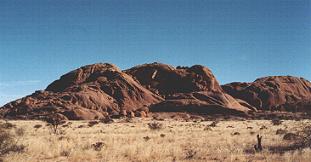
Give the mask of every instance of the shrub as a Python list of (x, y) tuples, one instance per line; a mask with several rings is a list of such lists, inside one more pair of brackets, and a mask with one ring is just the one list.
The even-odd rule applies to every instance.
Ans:
[(216, 127), (219, 122), (220, 121), (214, 121), (210, 124), (205, 126), (204, 131), (212, 131), (212, 127)]
[(88, 124), (89, 127), (91, 127), (98, 124), (100, 123), (97, 121), (89, 121)]
[(60, 152), (60, 156), (69, 157), (71, 153), (69, 150), (64, 150)]
[(277, 135), (279, 135), (287, 133), (287, 131), (283, 129), (277, 129), (276, 134)]
[(287, 133), (283, 136), (283, 140), (299, 140), (297, 139), (301, 138), (298, 134), (292, 133)]
[(94, 144), (92, 144), (93, 149), (96, 151), (101, 151), (101, 149), (106, 145), (102, 142), (97, 142)]
[(232, 133), (232, 135), (240, 135), (240, 133), (239, 132), (236, 132)]
[(144, 140), (147, 141), (151, 139), (149, 136), (147, 136), (143, 137)]
[(220, 121), (214, 121), (208, 126), (212, 127), (216, 127), (219, 122)]
[(204, 131), (212, 131), (212, 129), (208, 124), (206, 127), (205, 125)]
[(65, 131), (61, 130), (60, 126), (66, 123), (66, 121), (56, 116), (52, 116), (47, 118), (46, 117), (45, 121), (50, 128), (53, 134), (61, 134)]
[(269, 129), (264, 125), (260, 127), (260, 130), (267, 129)]
[(273, 125), (281, 125), (283, 121), (278, 119), (272, 119), (271, 122)]
[(288, 151), (301, 150), (305, 148), (311, 148), (311, 125), (310, 125), (303, 127), (301, 130), (295, 133), (288, 133), (284, 135), (283, 139), (287, 140), (291, 140), (294, 142), (286, 146), (273, 146), (268, 149), (273, 153), (283, 153)]
[(124, 122), (129, 123), (134, 123), (134, 122), (133, 118), (126, 117), (124, 120)]
[(163, 124), (159, 122), (150, 122), (152, 123), (148, 123), (149, 128), (152, 130), (159, 130), (163, 128)]
[(11, 123), (9, 123), (6, 119), (5, 123), (1, 123), (0, 128), (6, 129), (10, 129), (15, 127), (15, 125)]
[(23, 145), (18, 145), (14, 135), (3, 129), (0, 129), (0, 157), (1, 157), (11, 152), (16, 152), (20, 153), (21, 152), (25, 149), (25, 146)]
[(25, 129), (23, 128), (18, 128), (15, 130), (15, 134), (20, 137), (24, 135), (25, 133)]
[(41, 124), (37, 124), (33, 127), (37, 129), (42, 127), (42, 125)]
[(302, 137), (303, 135), (302, 140), (302, 144), (303, 142), (305, 146), (311, 148), (311, 125), (305, 127), (304, 128), (301, 133)]
[(113, 119), (108, 116), (104, 118), (99, 121), (105, 124), (109, 124), (113, 122), (114, 122)]
[(254, 135), (255, 133), (256, 132), (252, 131), (251, 130), (250, 135)]
[(194, 158), (194, 157), (197, 153), (195, 150), (191, 149), (186, 149), (185, 155), (186, 153), (185, 159), (189, 160), (190, 159)]

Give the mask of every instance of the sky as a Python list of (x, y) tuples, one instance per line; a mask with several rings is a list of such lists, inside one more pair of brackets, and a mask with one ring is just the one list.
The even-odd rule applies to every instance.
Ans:
[(83, 65), (104, 62), (112, 63), (123, 69), (145, 63), (160, 62), (173, 65), (189, 66), (199, 64), (209, 67), (221, 84), (237, 81), (248, 82), (252, 81), (259, 77), (273, 75), (290, 75), (303, 77), (311, 81), (311, 0), (305, 0), (0, 0), (0, 106), (8, 102), (32, 93), (36, 90), (45, 89), (48, 84), (57, 79), (62, 75)]

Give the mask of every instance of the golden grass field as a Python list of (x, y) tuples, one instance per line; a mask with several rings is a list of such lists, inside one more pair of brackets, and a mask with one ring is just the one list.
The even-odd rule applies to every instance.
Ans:
[[(163, 128), (158, 130), (152, 130), (147, 126), (153, 119), (143, 119), (135, 118), (131, 122), (127, 122), (120, 120), (110, 124), (98, 123), (91, 127), (88, 125), (89, 121), (71, 121), (67, 122), (68, 127), (61, 127), (62, 132), (54, 135), (44, 121), (8, 121), (16, 126), (8, 130), (13, 134), (15, 134), (17, 143), (27, 146), (23, 152), (11, 152), (3, 156), (3, 161), (13, 162), (60, 161), (68, 161), (73, 162), (84, 161), (121, 162), (125, 161), (138, 162), (155, 162), (212, 161), (248, 161), (305, 162), (311, 161), (311, 152), (310, 148), (282, 154), (269, 152), (266, 148), (271, 146), (286, 145), (289, 143), (283, 140), (283, 135), (276, 135), (277, 129), (284, 129), (291, 132), (295, 132), (303, 126), (311, 124), (311, 120), (293, 121), (285, 121), (279, 125), (273, 125), (270, 120), (228, 121), (221, 121), (214, 127), (205, 127), (213, 122), (212, 121), (194, 122), (188, 122), (172, 120), (156, 121), (163, 124)], [(263, 136), (262, 144), (264, 148), (263, 152), (245, 153), (245, 150), (252, 150), (256, 140), (257, 133)], [(39, 128), (33, 128), (37, 125), (43, 125)]]

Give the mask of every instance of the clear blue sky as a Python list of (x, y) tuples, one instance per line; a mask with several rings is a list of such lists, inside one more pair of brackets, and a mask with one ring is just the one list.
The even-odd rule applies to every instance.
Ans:
[(67, 72), (83, 65), (101, 62), (107, 62), (114, 63), (122, 69), (128, 68), (134, 65), (156, 61), (174, 65), (187, 65), (200, 64), (210, 67), (221, 84), (236, 81), (252, 81), (258, 77), (270, 75), (289, 75), (300, 76), (311, 80), (311, 0), (163, 0), (23, 0), (0, 0), (0, 106), (11, 100), (31, 93), (37, 89), (43, 89), (51, 82)]

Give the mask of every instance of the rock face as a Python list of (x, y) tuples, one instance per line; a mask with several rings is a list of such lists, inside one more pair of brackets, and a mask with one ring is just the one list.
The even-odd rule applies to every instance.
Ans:
[(101, 118), (108, 115), (117, 115), (121, 112), (129, 114), (144, 107), (154, 103), (157, 103), (163, 100), (161, 97), (154, 94), (136, 82), (128, 75), (120, 70), (112, 64), (94, 64), (79, 68), (64, 75), (60, 79), (55, 81), (46, 88), (46, 91), (39, 91), (16, 101), (7, 104), (0, 109), (2, 116), (9, 118), (20, 118), (31, 119), (49, 115), (54, 113), (58, 113), (63, 115), (69, 119), (92, 119)]
[(137, 80), (144, 86), (155, 93), (163, 96), (164, 97), (178, 93), (187, 93), (201, 91), (217, 92), (221, 92), (222, 90), (214, 76), (211, 71), (207, 68), (203, 66), (199, 65), (195, 65), (189, 68), (187, 67), (179, 67), (175, 68), (171, 66), (165, 64), (157, 63), (150, 64), (146, 64), (134, 67), (125, 71), (128, 74), (133, 76)]
[(215, 114), (238, 115), (243, 115), (260, 110), (304, 111), (305, 112), (311, 112), (311, 83), (305, 79), (287, 76), (282, 76), (266, 77), (258, 79), (251, 83), (232, 83), (221, 86), (208, 68), (200, 65), (196, 65), (189, 67), (179, 67), (175, 68), (169, 65), (158, 63), (147, 64), (141, 65), (122, 71), (112, 64), (104, 63), (106, 64), (96, 64), (84, 66), (68, 73), (62, 76), (57, 80), (52, 83), (43, 91), (39, 91), (7, 104), (0, 108), (0, 117), (16, 119), (38, 119), (51, 116), (57, 116), (63, 119), (81, 120), (88, 119), (99, 119), (107, 116), (114, 117), (122, 116), (135, 117), (147, 117), (149, 112), (186, 112), (212, 115)]
[(107, 64), (96, 64), (84, 66), (68, 73), (62, 76), (57, 80), (52, 83), (43, 91), (37, 91), (30, 95), (15, 101), (11, 102), (0, 108), (0, 116), (5, 118), (22, 119), (38, 119), (51, 116), (60, 116), (64, 119), (80, 120), (87, 119), (97, 119), (109, 116), (121, 116), (119, 115), (134, 117), (134, 116), (143, 117), (148, 116), (149, 109), (155, 112), (163, 111), (166, 112), (179, 112), (184, 111), (189, 112), (209, 114), (242, 114), (257, 110), (242, 100), (237, 100), (224, 92), (210, 70), (204, 66), (198, 65), (190, 67), (179, 67), (175, 68), (168, 65), (157, 63), (140, 65), (124, 71), (119, 70), (115, 65)]
[(272, 76), (270, 77), (260, 78), (251, 83), (242, 83), (236, 82), (224, 85), (222, 87), (227, 93), (236, 98), (244, 100), (253, 106), (259, 109), (264, 110), (303, 111), (311, 111), (310, 102), (311, 104), (311, 83), (303, 78), (299, 78), (290, 76)]
[[(237, 115), (244, 115), (248, 112), (257, 110), (243, 101), (239, 102), (229, 95), (221, 92), (206, 92), (200, 91), (202, 92), (182, 93), (173, 95), (168, 98), (164, 101), (150, 106), (150, 111), (155, 112), (189, 112), (193, 113), (212, 114)], [(240, 104), (244, 103), (245, 105)]]
[(175, 68), (171, 66), (159, 63), (154, 63), (150, 64), (146, 64), (134, 67), (124, 71), (132, 76), (145, 87), (151, 91), (162, 96), (166, 100), (164, 101), (150, 106), (150, 111), (157, 112), (186, 112), (210, 114), (229, 114), (236, 115), (246, 113), (250, 111), (256, 111), (256, 109), (245, 102), (240, 100), (238, 101), (229, 95), (224, 93), (218, 82), (210, 70), (206, 67), (199, 65), (195, 65), (191, 67), (179, 67)]
[(93, 65), (85, 66), (64, 75), (60, 79), (55, 81), (46, 88), (47, 91), (58, 92), (63, 92), (69, 91), (69, 92), (73, 91), (78, 88), (79, 89), (90, 88), (100, 90), (100, 92), (113, 98), (113, 102), (117, 104), (120, 109), (133, 110), (162, 100), (162, 98), (156, 95), (155, 95), (135, 81), (128, 75), (120, 70), (115, 66), (111, 64), (95, 64)]

